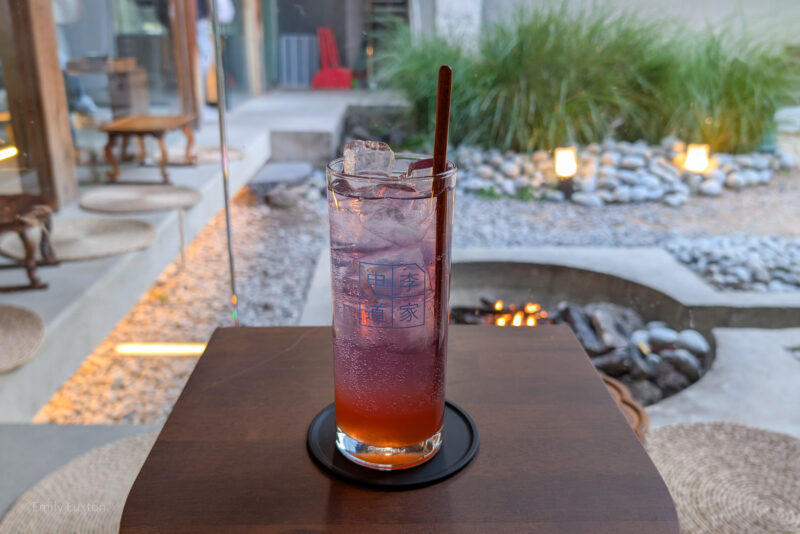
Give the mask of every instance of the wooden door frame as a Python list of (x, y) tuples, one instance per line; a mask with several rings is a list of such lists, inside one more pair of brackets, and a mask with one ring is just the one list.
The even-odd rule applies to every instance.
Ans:
[(57, 38), (51, 0), (0, 0), (0, 51), (14, 137), (19, 151), (18, 160), (24, 168), (33, 170), (36, 180), (22, 179), (23, 190), (43, 195), (54, 200), (57, 206), (63, 206), (77, 199), (78, 193), (75, 154), (70, 127), (68, 106), (63, 76), (59, 63)]

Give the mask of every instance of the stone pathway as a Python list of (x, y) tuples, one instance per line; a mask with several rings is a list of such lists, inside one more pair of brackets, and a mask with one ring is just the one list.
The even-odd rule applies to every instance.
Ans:
[(674, 396), (647, 408), (653, 428), (671, 424), (706, 421), (727, 421), (781, 432), (800, 437), (800, 360), (794, 357), (790, 348), (800, 346), (800, 328), (776, 330), (718, 328), (713, 331), (716, 339), (717, 353), (712, 367), (700, 381)]

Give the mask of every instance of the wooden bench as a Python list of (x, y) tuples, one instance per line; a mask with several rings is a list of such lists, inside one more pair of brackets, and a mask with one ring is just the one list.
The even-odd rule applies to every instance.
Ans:
[(122, 153), (122, 158), (125, 159), (128, 140), (132, 135), (137, 138), (139, 147), (138, 162), (143, 163), (146, 155), (144, 143), (144, 136), (149, 135), (157, 140), (161, 151), (160, 168), (164, 184), (169, 182), (168, 173), (166, 169), (168, 155), (166, 146), (164, 142), (164, 136), (167, 131), (182, 130), (187, 140), (185, 155), (187, 164), (195, 164), (195, 158), (193, 154), (194, 136), (190, 125), (194, 119), (194, 115), (177, 115), (163, 116), (141, 115), (133, 115), (111, 121), (99, 128), (107, 133), (108, 141), (105, 147), (105, 155), (112, 169), (106, 173), (111, 181), (115, 182), (119, 175), (119, 166), (112, 150), (118, 137), (123, 138)]
[[(46, 288), (48, 284), (42, 282), (38, 276), (37, 265), (54, 265), (58, 264), (50, 243), (49, 236), (52, 226), (51, 214), (56, 205), (53, 200), (40, 195), (26, 194), (13, 194), (11, 195), (0, 195), (0, 234), (7, 232), (16, 232), (24, 244), (25, 256), (21, 263), (2, 265), (3, 268), (17, 268), (21, 266), (26, 269), (30, 284), (21, 286), (1, 287), (0, 291), (9, 291), (25, 289), (41, 289)], [(33, 229), (38, 226), (43, 228), (39, 245), (42, 257), (41, 263), (36, 262), (36, 245), (33, 238)]]

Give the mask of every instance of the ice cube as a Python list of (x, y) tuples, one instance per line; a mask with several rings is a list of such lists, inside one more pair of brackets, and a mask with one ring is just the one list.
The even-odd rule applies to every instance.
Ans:
[(391, 177), (395, 164), (394, 153), (386, 143), (375, 141), (353, 140), (345, 144), (343, 170), (345, 174), (361, 176), (370, 176), (386, 178)]

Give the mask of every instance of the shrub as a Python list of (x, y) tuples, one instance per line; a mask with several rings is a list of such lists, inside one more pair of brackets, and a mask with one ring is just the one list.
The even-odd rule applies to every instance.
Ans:
[(656, 142), (668, 134), (710, 143), (715, 151), (748, 151), (758, 144), (771, 126), (775, 110), (780, 106), (796, 101), (800, 87), (800, 66), (785, 53), (777, 52), (764, 45), (745, 42), (728, 43), (711, 32), (688, 32), (669, 22), (645, 22), (634, 14), (622, 14), (599, 7), (571, 11), (562, 6), (521, 10), (509, 21), (495, 25), (484, 31), (475, 46), (462, 47), (437, 35), (413, 39), (407, 27), (395, 25), (378, 60), (381, 84), (406, 93), (421, 129), (428, 136), (432, 130), (437, 66), (447, 62), (454, 68), (451, 138), (454, 143), (468, 143), (525, 151), (540, 148), (550, 149), (571, 142), (586, 143), (612, 136), (622, 139)]
[(720, 35), (696, 35), (673, 45), (674, 54), (670, 77), (659, 86), (652, 105), (660, 107), (665, 116), (665, 129), (658, 129), (655, 122), (647, 133), (651, 139), (667, 130), (688, 139), (701, 139), (715, 151), (730, 152), (751, 151), (774, 126), (773, 117), (779, 107), (797, 102), (800, 89), (800, 64), (787, 53), (773, 53), (766, 45), (744, 41), (727, 43)]

